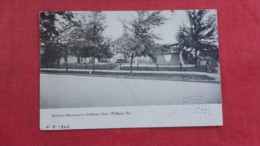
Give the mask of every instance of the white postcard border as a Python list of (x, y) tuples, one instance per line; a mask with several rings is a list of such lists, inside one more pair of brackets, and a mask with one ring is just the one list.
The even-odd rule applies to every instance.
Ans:
[(193, 104), (191, 105), (171, 105), (149, 106), (115, 107), (105, 107), (83, 108), (73, 108), (51, 109), (40, 109), (40, 130), (58, 130), (81, 129), (95, 129), (118, 128), (130, 128), (153, 127), (182, 127), (205, 126), (223, 126), (222, 111), (222, 104)]

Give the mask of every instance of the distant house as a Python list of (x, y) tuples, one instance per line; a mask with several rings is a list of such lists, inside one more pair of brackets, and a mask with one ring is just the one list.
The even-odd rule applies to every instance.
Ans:
[(109, 62), (115, 63), (118, 59), (124, 59), (124, 55), (121, 53), (120, 53), (113, 55), (112, 58), (109, 59)]
[[(134, 57), (133, 62), (134, 63), (153, 63), (154, 61), (148, 56), (136, 56), (138, 57)], [(127, 59), (125, 59), (123, 54), (121, 53), (117, 53), (119, 54), (115, 54), (114, 57), (113, 55), (111, 59), (109, 59), (109, 62), (115, 63), (119, 61), (117, 60), (126, 60), (126, 62), (130, 63), (130, 57)]]
[[(81, 64), (84, 63), (93, 63), (93, 58), (89, 57), (79, 57), (79, 61)], [(78, 58), (76, 56), (72, 56), (70, 54), (67, 58), (68, 63), (71, 64), (77, 64), (78, 62)], [(62, 64), (66, 63), (66, 61), (64, 57), (63, 56), (60, 60), (60, 64)], [(95, 63), (99, 62), (98, 61), (98, 59), (95, 59)]]
[[(154, 62), (151, 57), (147, 56), (137, 56), (139, 57), (134, 57), (133, 62), (134, 63), (154, 63)], [(129, 61), (130, 63), (130, 58)]]

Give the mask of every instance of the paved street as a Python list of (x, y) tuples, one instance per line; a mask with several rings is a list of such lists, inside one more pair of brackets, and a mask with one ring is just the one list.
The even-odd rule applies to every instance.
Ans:
[(186, 82), (175, 81), (155, 80), (130, 79), (120, 78), (93, 77), (89, 76), (63, 75), (47, 74), (40, 73), (40, 84), (41, 108), (62, 108), (97, 107), (126, 106), (134, 106), (157, 105), (186, 104), (200, 104), (221, 103), (221, 89), (220, 84), (212, 83)]

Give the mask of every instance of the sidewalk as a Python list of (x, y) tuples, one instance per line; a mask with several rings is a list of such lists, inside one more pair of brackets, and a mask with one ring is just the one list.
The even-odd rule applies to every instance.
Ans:
[[(216, 73), (199, 72), (183, 71), (145, 71), (133, 70), (132, 73), (137, 74), (165, 74), (170, 75), (170, 74), (174, 75), (174, 74), (191, 75), (205, 75), (209, 77), (214, 78), (215, 81), (219, 81), (220, 83), (220, 74)], [(95, 70), (95, 73), (130, 73), (130, 71), (128, 70)], [(79, 73), (79, 72), (83, 73), (92, 74), (93, 70), (91, 69), (70, 69), (68, 70), (71, 74), (71, 72)], [(40, 71), (53, 71), (62, 72), (66, 72), (66, 70), (65, 69), (61, 69), (45, 68), (41, 68)]]

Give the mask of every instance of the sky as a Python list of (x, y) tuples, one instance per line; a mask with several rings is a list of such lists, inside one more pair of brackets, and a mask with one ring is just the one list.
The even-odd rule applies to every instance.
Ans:
[[(163, 44), (170, 44), (177, 43), (176, 36), (179, 29), (179, 26), (184, 24), (188, 26), (188, 22), (186, 14), (184, 10), (174, 10), (173, 12), (169, 10), (164, 10), (161, 14), (167, 18), (167, 19), (164, 24), (159, 27), (153, 29), (153, 32), (158, 35), (161, 39), (160, 40), (156, 40), (155, 39), (156, 43)], [(118, 38), (122, 35), (123, 31), (123, 26), (120, 20), (123, 20), (130, 21), (137, 17), (136, 11), (102, 11), (102, 12), (106, 17), (105, 21), (106, 27), (104, 34), (105, 36), (110, 38), (114, 40)], [(77, 12), (75, 13), (80, 13), (84, 15), (86, 15), (91, 11), (80, 11), (82, 12)], [(212, 14), (217, 12), (214, 10), (212, 10), (208, 14)], [(80, 18), (78, 18), (82, 20), (84, 19)]]
[[(168, 11), (163, 11), (162, 13), (167, 19), (164, 24), (159, 27), (153, 29), (154, 33), (159, 35), (161, 39), (157, 41), (157, 43), (164, 44), (168, 44), (175, 43), (177, 42), (176, 37), (175, 37), (181, 24), (186, 24), (187, 22), (186, 16), (184, 11), (175, 11), (174, 12)], [(123, 32), (123, 27), (121, 22), (120, 21), (121, 19), (126, 20), (132, 20), (136, 16), (136, 12), (134, 11), (106, 11), (102, 12), (106, 15), (106, 21), (107, 27), (105, 31), (104, 30), (104, 35), (113, 39), (113, 40), (119, 37)]]

